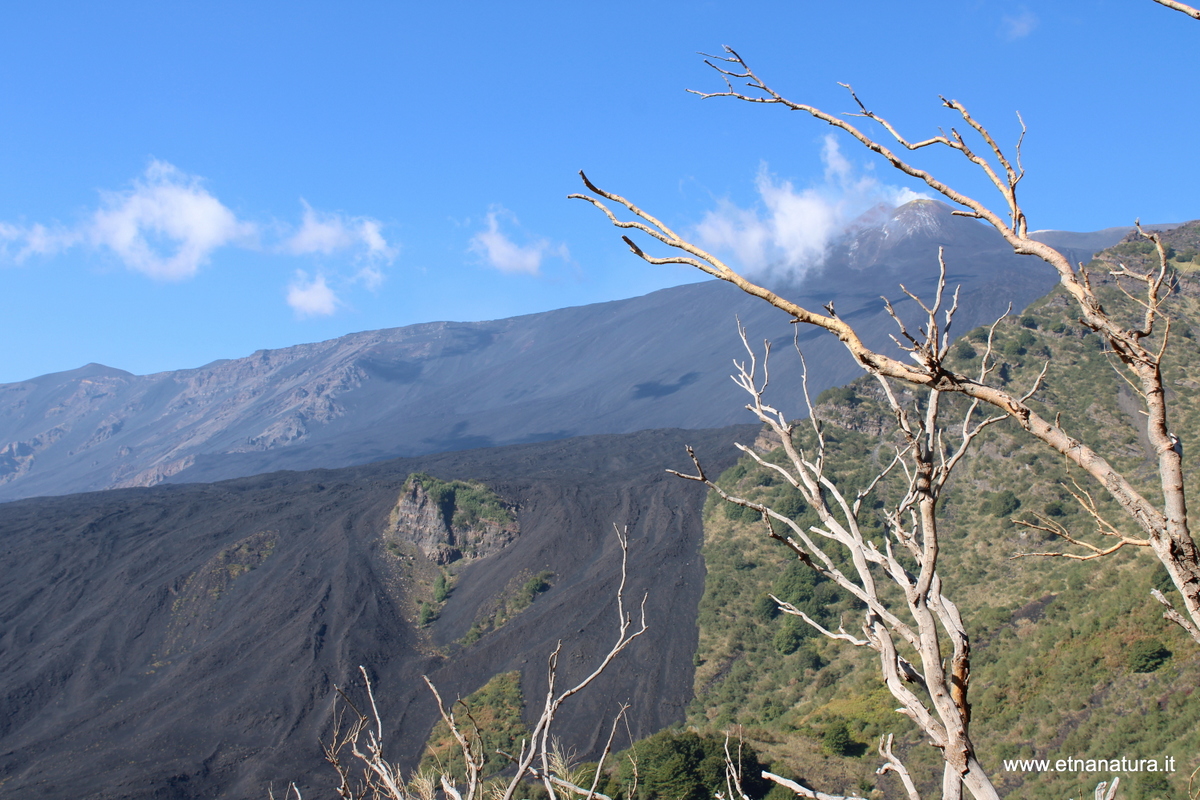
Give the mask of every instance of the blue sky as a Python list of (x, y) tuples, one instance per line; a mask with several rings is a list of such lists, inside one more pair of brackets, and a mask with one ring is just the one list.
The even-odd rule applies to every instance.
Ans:
[[(0, 336), (0, 383), (97, 362), (139, 373), (198, 366), (209, 361), (358, 331), (443, 319), (490, 319), (640, 294), (699, 278), (679, 268), (652, 268), (631, 257), (596, 210), (564, 197), (578, 188), (577, 169), (753, 270), (774, 266), (800, 273), (840, 223), (876, 202), (899, 202), (919, 189), (811, 119), (775, 108), (690, 96), (684, 90), (720, 86), (696, 53), (733, 45), (783, 94), (834, 111), (852, 110), (837, 81), (851, 83), (868, 104), (917, 139), (955, 122), (936, 100), (940, 93), (965, 103), (1007, 146), (1017, 138), (1016, 110), (1028, 125), (1023, 194), (1032, 227), (1080, 230), (1200, 217), (1198, 23), (1146, 0), (1016, 3), (982, 0), (832, 3), (794, 2), (418, 3), (55, 3), (7, 4), (0, 13), (0, 284), (5, 310)], [(970, 191), (985, 195), (976, 178), (953, 160), (932, 153), (922, 162)]]

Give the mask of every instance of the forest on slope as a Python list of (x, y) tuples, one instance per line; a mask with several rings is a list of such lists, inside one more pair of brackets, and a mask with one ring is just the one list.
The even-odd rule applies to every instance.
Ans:
[[(1053, 535), (1021, 525), (1016, 520), (1055, 523), (1094, 542), (1095, 523), (1072, 495), (1089, 489), (1099, 512), (1133, 535), (1132, 525), (1087, 476), (1008, 421), (987, 430), (956, 474), (941, 504), (943, 591), (963, 612), (972, 643), (972, 730), (984, 767), (1002, 792), (1018, 798), (1059, 798), (1086, 793), (1114, 773), (1005, 771), (1006, 759), (1175, 759), (1175, 770), (1122, 775), (1122, 798), (1182, 797), (1200, 760), (1200, 654), (1184, 632), (1165, 620), (1150, 591), (1174, 592), (1166, 572), (1146, 548), (1128, 547), (1091, 562), (1022, 553), (1083, 552)], [(898, 779), (876, 776), (878, 737), (895, 732), (898, 750), (927, 790), (939, 782), (941, 758), (906, 718), (894, 712), (896, 702), (881, 682), (875, 653), (823, 638), (797, 617), (780, 613), (769, 593), (792, 603), (829, 629), (858, 630), (862, 616), (856, 601), (800, 563), (782, 545), (768, 539), (756, 512), (722, 501), (714, 492), (706, 504), (704, 552), (708, 574), (699, 613), (700, 643), (689, 724), (702, 732), (738, 731), (783, 773), (824, 791), (888, 798), (904, 796)], [(1058, 290), (997, 325), (994, 340), (999, 378), (1024, 393), (1048, 361), (1047, 378), (1031, 404), (1050, 419), (1060, 412), (1076, 435), (1138, 480), (1147, 497), (1160, 498), (1153, 456), (1131, 390), (1117, 375), (1097, 336), (1078, 326), (1065, 293)], [(1185, 474), (1193, 491), (1200, 487), (1200, 448), (1186, 446), (1200, 439), (1200, 379), (1200, 223), (1191, 223), (1164, 235), (1176, 281), (1166, 308), (1172, 319), (1167, 379), (1173, 432), (1184, 442)], [(826, 391), (816, 401), (815, 415), (824, 427), (830, 470), (847, 487), (863, 486), (891, 458), (891, 415), (874, 380), (865, 377), (846, 387)], [(718, 481), (733, 494), (770, 505), (809, 526), (818, 522), (796, 490), (746, 455)], [(1118, 300), (1118, 289), (1107, 273), (1123, 263), (1136, 270), (1155, 257), (1152, 244), (1132, 238), (1099, 254), (1088, 267), (1106, 302)], [(976, 327), (951, 348), (955, 368), (977, 372), (989, 330)], [(767, 397), (795, 415), (800, 397)], [(894, 479), (880, 487), (876, 507), (898, 490)], [(811, 427), (801, 426), (802, 445), (813, 445)], [(778, 448), (763, 458), (782, 464)]]

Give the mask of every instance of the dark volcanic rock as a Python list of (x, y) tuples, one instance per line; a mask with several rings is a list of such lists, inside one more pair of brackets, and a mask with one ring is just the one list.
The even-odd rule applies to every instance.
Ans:
[[(521, 669), (523, 690), (532, 705), (544, 689), (547, 653), (562, 639), (562, 681), (576, 680), (592, 668), (615, 634), (619, 558), (612, 525), (629, 526), (632, 552), (629, 598), (634, 605), (645, 593), (651, 633), (620, 658), (598, 686), (565, 706), (559, 733), (584, 756), (597, 750), (605, 721), (619, 702), (631, 702), (633, 735), (644, 736), (682, 718), (692, 692), (695, 616), (705, 572), (700, 558), (702, 487), (665, 474), (664, 467), (689, 468), (683, 444), (693, 444), (715, 471), (734, 462), (733, 440), (752, 441), (753, 426), (711, 431), (650, 431), (438, 455), (333, 471), (270, 474), (209, 485), (169, 485), (0, 504), (0, 787), (4, 796), (59, 798), (256, 798), (294, 778), (310, 797), (330, 795), (333, 785), (316, 743), (328, 730), (335, 683), (361, 695), (357, 667), (365, 665), (379, 694), (390, 758), (412, 766), (436, 713), (418, 676), (428, 673), (446, 697), (468, 694), (499, 672)], [(492, 555), (465, 564), (439, 619), (423, 632), (411, 622), (415, 590), (402, 560), (388, 555), (382, 537), (409, 473), (418, 470), (442, 479), (480, 480), (517, 507), (520, 535)], [(553, 572), (553, 587), (503, 627), (465, 648), (455, 644), (489, 603), (519, 575)]]

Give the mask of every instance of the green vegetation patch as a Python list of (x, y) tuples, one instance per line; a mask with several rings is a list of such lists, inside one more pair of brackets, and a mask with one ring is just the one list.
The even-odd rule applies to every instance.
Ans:
[(498, 629), (527, 608), (543, 593), (551, 588), (551, 580), (555, 575), (549, 571), (543, 571), (531, 576), (526, 573), (515, 578), (487, 612), (476, 621), (460, 641), (464, 646), (472, 644), (488, 632)]
[[(1101, 777), (1003, 771), (1004, 758), (1107, 758), (1122, 753), (1175, 758), (1187, 770), (1155, 776), (1154, 786), (1128, 779), (1130, 797), (1183, 796), (1200, 747), (1200, 662), (1188, 637), (1166, 622), (1149, 593), (1155, 587), (1181, 602), (1161, 566), (1145, 548), (1127, 548), (1107, 558), (1086, 562), (1014, 554), (1068, 550), (1063, 539), (1012, 522), (1045, 518), (1099, 545), (1095, 521), (1075, 497), (1089, 491), (1099, 513), (1133, 536), (1139, 531), (1090, 478), (1007, 421), (986, 431), (960, 466), (941, 503), (941, 570), (946, 594), (962, 612), (972, 643), (972, 733), (983, 765), (1003, 795), (1026, 798), (1077, 797), (1081, 781), (1093, 787)], [(860, 634), (862, 615), (851, 598), (806, 570), (785, 547), (769, 540), (759, 516), (711, 494), (705, 509), (705, 592), (700, 604), (695, 694), (687, 720), (702, 736), (741, 725), (747, 739), (784, 773), (826, 792), (864, 791), (856, 782), (867, 782), (889, 797), (903, 794), (890, 777), (875, 779), (877, 737), (891, 732), (921, 790), (936, 796), (941, 761), (881, 685), (877, 654), (817, 636), (797, 617), (780, 613), (768, 592), (792, 603), (828, 629)], [(1059, 411), (1071, 434), (1103, 454), (1155, 503), (1162, 498), (1136, 397), (1115, 373), (1098, 336), (1079, 327), (1070, 299), (1057, 290), (993, 330), (993, 375), (1023, 395), (1048, 363), (1045, 383), (1029, 400), (1038, 413), (1052, 420)], [(1164, 372), (1170, 391), (1172, 429), (1186, 444), (1200, 440), (1200, 273), (1177, 258), (1200, 250), (1200, 223), (1168, 233), (1178, 281), (1166, 304), (1173, 321)], [(864, 486), (891, 455), (891, 415), (879, 401), (871, 379), (821, 394), (816, 413), (825, 422), (827, 475), (848, 490)], [(729, 494), (781, 508), (805, 528), (819, 523), (781, 478), (746, 457), (717, 480)], [(1105, 304), (1121, 305), (1123, 296), (1108, 272), (1120, 262), (1139, 270), (1157, 256), (1144, 243), (1131, 241), (1098, 256), (1092, 276)], [(988, 345), (988, 328), (977, 328), (950, 348), (952, 365), (976, 375)], [(1190, 492), (1200, 491), (1200, 446), (1184, 448), (1184, 473)], [(894, 501), (901, 486), (885, 479), (863, 506), (874, 511)], [(867, 518), (864, 534), (883, 548), (883, 525)], [(801, 425), (796, 444), (812, 449), (812, 429)], [(947, 420), (962, 399), (942, 396)], [(889, 603), (901, 600), (890, 585), (882, 591)], [(919, 409), (924, 395), (913, 391), (911, 400)], [(783, 456), (777, 451), (761, 455), (770, 462)]]
[[(725, 764), (725, 738), (721, 736), (702, 736), (694, 732), (668, 729), (640, 741), (616, 758), (616, 768), (604, 785), (606, 795), (626, 797), (634, 781), (634, 763), (638, 771), (635, 800), (705, 800), (726, 793)], [(742, 775), (742, 788), (750, 798), (763, 798), (774, 785), (760, 776), (767, 765), (761, 762), (755, 749), (734, 739), (729, 742), (729, 750)]]
[[(524, 702), (520, 687), (520, 671), (512, 671), (495, 676), (482, 687), (449, 709), (455, 716), (456, 724), (465, 735), (475, 736), (476, 752), (483, 760), (485, 778), (497, 775), (510, 764), (508, 759), (498, 754), (497, 750), (516, 755), (520, 749), (522, 739), (528, 739), (529, 731), (522, 719)], [(430, 733), (419, 769), (425, 771), (448, 772), (460, 786), (465, 782), (465, 765), (461, 748), (444, 721), (439, 721)]]
[(482, 483), (457, 480), (445, 481), (424, 473), (418, 472), (410, 474), (405, 485), (406, 491), (414, 483), (419, 484), (433, 502), (441, 511), (448, 526), (455, 528), (477, 528), (482, 520), (504, 525), (514, 523), (516, 519), (513, 508)]

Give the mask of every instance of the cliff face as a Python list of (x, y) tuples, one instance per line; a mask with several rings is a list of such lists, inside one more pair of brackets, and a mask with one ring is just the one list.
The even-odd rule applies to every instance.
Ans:
[[(393, 537), (417, 546), (425, 556), (441, 565), (463, 560), (469, 561), (485, 557), (498, 551), (517, 537), (519, 528), (512, 504), (506, 503), (483, 487), (458, 481), (447, 483), (424, 477), (411, 476), (406, 483), (390, 515), (385, 537)], [(502, 510), (494, 519), (468, 513), (460, 505), (457, 496), (459, 491), (473, 498), (483, 495)]]

